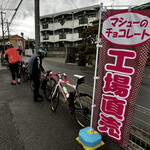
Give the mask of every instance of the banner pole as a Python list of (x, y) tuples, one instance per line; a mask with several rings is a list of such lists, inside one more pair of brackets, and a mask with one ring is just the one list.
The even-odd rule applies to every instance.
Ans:
[(99, 11), (99, 20), (98, 33), (96, 49), (96, 53), (95, 68), (94, 78), (93, 91), (92, 110), (91, 108), (91, 118), (90, 127), (86, 127), (86, 128), (80, 130), (79, 133), (79, 137), (76, 138), (77, 141), (81, 144), (82, 144), (82, 145), (85, 150), (89, 149), (94, 150), (104, 145), (104, 142), (102, 140), (102, 136), (98, 132), (94, 130), (92, 126), (93, 120), (93, 115), (95, 104), (94, 105), (95, 99), (95, 92), (96, 84), (96, 80), (100, 78), (96, 76), (97, 74), (98, 54), (99, 54), (98, 52), (100, 47), (101, 47), (103, 46), (98, 43), (100, 43), (100, 39), (101, 23), (101, 17), (103, 9), (102, 10), (103, 4), (104, 3), (101, 3)]
[(99, 11), (99, 25), (98, 32), (97, 43), (96, 48), (97, 46), (96, 50), (96, 54), (95, 67), (94, 77), (93, 92), (92, 103), (91, 118), (90, 127), (90, 131), (93, 131), (92, 122), (93, 124), (93, 116), (95, 104), (95, 92), (96, 84), (96, 80), (100, 78), (96, 76), (97, 74), (97, 70), (98, 66), (97, 68), (98, 60), (99, 48), (102, 46), (98, 43), (100, 43), (100, 37), (101, 23), (101, 19), (102, 13), (101, 8), (103, 7), (103, 3), (101, 3)]

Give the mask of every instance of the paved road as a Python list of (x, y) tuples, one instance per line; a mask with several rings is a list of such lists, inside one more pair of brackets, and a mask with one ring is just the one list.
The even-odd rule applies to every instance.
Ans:
[[(86, 80), (85, 84), (81, 85), (81, 91), (89, 94), (92, 95), (93, 91), (93, 84), (94, 68), (90, 67), (84, 67), (78, 66), (75, 64), (65, 64), (65, 63), (64, 59), (60, 58), (52, 58), (48, 57), (44, 59), (43, 64), (46, 69), (52, 69), (54, 73), (55, 72), (64, 72), (69, 75), (68, 76), (69, 81), (75, 83), (76, 80), (77, 79), (72, 76), (75, 74), (87, 75), (86, 76)], [(147, 67), (145, 70), (142, 82), (137, 99), (136, 103), (138, 107), (136, 107), (135, 111), (135, 115), (134, 115), (136, 119), (134, 119), (133, 124), (144, 131), (146, 130), (149, 134), (150, 129), (148, 125), (149, 123), (150, 125), (150, 114), (147, 112), (150, 112), (150, 101), (149, 99), (150, 95), (150, 68)], [(60, 63), (55, 63), (58, 62)], [(149, 110), (149, 111), (145, 111), (148, 110)], [(144, 106), (144, 110), (143, 108)], [(146, 123), (143, 123), (144, 122)]]
[[(70, 82), (75, 84), (76, 78), (72, 75), (76, 74), (85, 75), (86, 77), (86, 81), (84, 85), (83, 86), (82, 84), (80, 89), (84, 92), (89, 94), (92, 95), (93, 91), (93, 86), (94, 68), (92, 67), (86, 67), (78, 66), (75, 64), (65, 64), (65, 60), (62, 58), (51, 58), (47, 57), (49, 58), (45, 58), (43, 62), (43, 66), (47, 69), (57, 73), (57, 72), (61, 72), (61, 73), (65, 72), (68, 76), (68, 79)], [(149, 99), (150, 95), (150, 68), (146, 68), (144, 74), (142, 82), (139, 93), (136, 104), (137, 104), (146, 108), (150, 110), (150, 103)], [(30, 58), (28, 57), (23, 58), (27, 61)], [(59, 63), (56, 63), (57, 62)]]
[[(0, 87), (0, 150), (78, 150), (83, 149), (81, 145), (76, 141), (76, 136), (77, 138), (80, 128), (76, 123), (72, 116), (68, 111), (64, 105), (59, 105), (58, 109), (55, 113), (51, 112), (49, 106), (49, 102), (45, 100), (40, 103), (36, 103), (32, 101), (33, 94), (30, 89), (29, 83), (23, 83), (19, 85), (14, 86), (10, 85), (11, 80), (11, 76), (9, 70), (0, 70), (0, 82), (1, 86)], [(103, 139), (106, 144), (100, 150), (122, 150), (117, 144), (112, 142), (107, 139), (103, 138)], [(59, 66), (60, 64), (54, 63)], [(51, 64), (52, 66), (52, 61)]]
[[(93, 84), (94, 68), (92, 67), (87, 67), (77, 66), (77, 64), (66, 64), (64, 59), (62, 58), (57, 58), (45, 57), (43, 61), (43, 65), (47, 70), (52, 69), (54, 73), (55, 72), (66, 72), (64, 73), (68, 74), (68, 79), (70, 82), (75, 84), (76, 78), (72, 75), (77, 74), (84, 75), (86, 76), (86, 80), (85, 84), (81, 85), (80, 88), (81, 92), (87, 93), (92, 96), (93, 90)], [(150, 68), (147, 67), (145, 70), (144, 75), (142, 81), (137, 99), (136, 104), (145, 108), (149, 110), (150, 112), (150, 103), (149, 99), (150, 95)], [(146, 122), (146, 123), (150, 124), (150, 119), (149, 115), (145, 115), (143, 114), (145, 113), (140, 113), (140, 116), (139, 114), (138, 107), (135, 112), (135, 116), (139, 119)], [(138, 122), (138, 126), (143, 126), (143, 124), (142, 122)], [(145, 116), (143, 118), (142, 115), (144, 115)], [(30, 58), (25, 58), (28, 59)], [(145, 111), (144, 109), (143, 111)], [(144, 126), (143, 128), (145, 128)], [(59, 63), (56, 63), (57, 62)]]
[[(89, 67), (77, 66), (77, 64), (66, 64), (64, 59), (62, 58), (44, 58), (43, 63), (44, 68), (48, 70), (52, 70), (54, 73), (58, 73), (59, 72), (63, 73), (65, 72), (68, 76), (68, 81), (69, 81), (74, 84), (76, 84), (77, 78), (73, 76), (76, 74), (83, 75), (87, 76), (86, 77), (85, 80), (85, 84), (79, 86), (81, 86), (81, 91), (82, 91), (91, 95), (92, 95), (93, 89), (93, 81), (94, 73), (94, 69), (93, 67)], [(24, 57), (24, 60), (27, 61), (28, 61), (29, 57)], [(56, 63), (57, 62), (59, 63)]]

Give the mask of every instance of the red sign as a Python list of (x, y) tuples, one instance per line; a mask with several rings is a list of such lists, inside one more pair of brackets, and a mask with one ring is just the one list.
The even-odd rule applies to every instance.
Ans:
[(148, 15), (150, 11), (131, 11), (125, 10), (121, 11), (115, 10), (109, 10), (104, 14), (104, 18), (102, 34), (102, 44), (103, 46), (100, 51), (98, 72), (98, 76), (101, 78), (97, 82), (96, 92), (95, 99), (95, 103), (97, 107), (94, 108), (93, 127), (97, 129), (102, 135), (106, 135), (115, 141), (120, 143), (123, 147), (127, 147), (129, 138), (131, 125), (134, 113), (135, 102), (137, 98), (140, 85), (144, 71), (145, 65), (147, 59), (148, 49), (150, 45), (150, 18)]

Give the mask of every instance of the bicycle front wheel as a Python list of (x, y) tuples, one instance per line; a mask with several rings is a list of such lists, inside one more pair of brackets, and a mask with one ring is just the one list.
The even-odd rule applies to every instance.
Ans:
[(50, 82), (49, 79), (45, 84), (43, 89), (44, 93), (45, 96), (48, 101), (52, 100), (51, 99), (51, 98), (54, 88), (56, 84), (56, 80), (52, 78), (51, 78)]
[(82, 93), (80, 93), (79, 96), (80, 97), (76, 97), (74, 103), (75, 108), (74, 115), (75, 118), (77, 122), (81, 127), (85, 127), (90, 125), (91, 109), (92, 101), (92, 97), (86, 94)]
[(55, 94), (53, 95), (54, 90), (55, 92), (55, 87), (53, 87), (52, 92), (53, 90), (52, 95), (54, 97), (51, 97), (51, 109), (54, 113), (55, 112), (58, 106), (59, 100), (59, 88), (57, 88)]

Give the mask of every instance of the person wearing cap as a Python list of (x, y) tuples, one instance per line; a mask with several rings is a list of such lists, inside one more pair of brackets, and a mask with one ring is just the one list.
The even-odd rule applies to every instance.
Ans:
[(44, 49), (40, 48), (38, 52), (36, 54), (32, 55), (32, 56), (29, 60), (28, 67), (28, 71), (30, 75), (31, 79), (32, 81), (33, 79), (34, 87), (34, 95), (33, 99), (35, 102), (39, 102), (42, 101), (42, 95), (39, 94), (40, 80), (40, 75), (42, 70), (43, 73), (47, 73), (47, 71), (43, 68), (42, 63), (42, 58), (43, 58), (47, 55), (47, 51)]
[(7, 50), (5, 52), (5, 59), (7, 59), (9, 63), (9, 67), (12, 75), (12, 78), (13, 82), (12, 80), (11, 85), (16, 85), (15, 74), (17, 74), (17, 79), (18, 77), (17, 83), (20, 84), (20, 80), (19, 67), (19, 62), (21, 58), (21, 57), (18, 52), (19, 50), (17, 48), (13, 48), (12, 43), (8, 41), (8, 42), (5, 43), (6, 48)]

